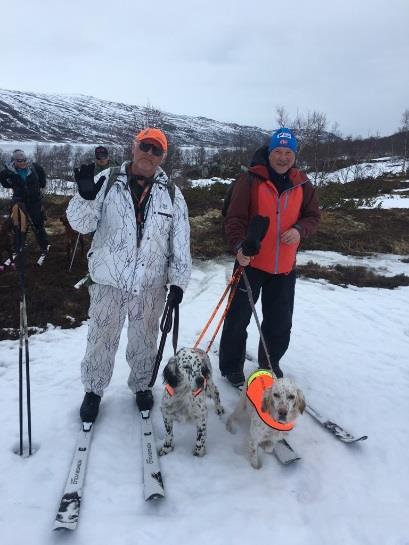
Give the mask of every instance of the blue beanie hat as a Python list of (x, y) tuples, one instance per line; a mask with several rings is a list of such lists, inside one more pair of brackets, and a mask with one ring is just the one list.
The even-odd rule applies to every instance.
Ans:
[(297, 151), (297, 140), (292, 130), (288, 128), (280, 128), (273, 133), (270, 140), (268, 148), (269, 153), (274, 149), (278, 147), (283, 147), (291, 149), (295, 154)]

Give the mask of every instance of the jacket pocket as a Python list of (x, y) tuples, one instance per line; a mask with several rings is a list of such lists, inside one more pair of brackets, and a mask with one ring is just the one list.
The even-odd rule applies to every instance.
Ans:
[(158, 211), (158, 215), (160, 215), (170, 218), (174, 217), (172, 216), (174, 215), (163, 212)]

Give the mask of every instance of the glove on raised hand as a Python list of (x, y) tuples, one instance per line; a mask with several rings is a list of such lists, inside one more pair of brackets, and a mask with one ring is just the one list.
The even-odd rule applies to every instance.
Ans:
[(175, 285), (170, 285), (168, 297), (167, 299), (168, 303), (170, 303), (174, 305), (178, 305), (182, 302), (183, 296), (183, 291), (179, 286)]
[(241, 249), (244, 255), (249, 257), (257, 255), (259, 252), (261, 243), (268, 229), (270, 221), (268, 216), (255, 215), (250, 222), (246, 238), (241, 245)]
[(96, 185), (94, 182), (94, 167), (91, 163), (91, 165), (81, 165), (80, 169), (74, 169), (74, 174), (75, 180), (78, 186), (78, 191), (81, 197), (87, 200), (94, 200), (96, 196), (100, 190), (106, 178), (105, 176), (100, 177)]

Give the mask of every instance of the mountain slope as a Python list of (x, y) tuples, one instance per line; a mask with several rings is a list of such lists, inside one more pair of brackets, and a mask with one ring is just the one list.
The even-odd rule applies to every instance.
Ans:
[[(42, 142), (71, 142), (84, 143), (102, 141), (111, 144), (122, 144), (128, 141), (138, 128), (143, 127), (147, 108), (107, 101), (84, 95), (62, 95), (22, 92), (0, 89), (0, 140), (34, 140)], [(163, 121), (162, 125), (172, 141), (178, 145), (213, 146), (238, 146), (240, 141), (253, 140), (261, 142), (270, 133), (259, 128), (220, 122), (202, 117), (193, 117), (162, 112), (161, 116)]]

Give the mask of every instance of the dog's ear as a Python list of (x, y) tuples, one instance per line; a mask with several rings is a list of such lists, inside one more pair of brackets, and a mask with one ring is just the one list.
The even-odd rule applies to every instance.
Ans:
[(178, 378), (176, 359), (175, 357), (171, 357), (164, 369), (163, 374), (163, 376), (164, 382), (173, 388), (177, 387), (179, 383), (179, 376)]
[(272, 400), (272, 395), (271, 397), (272, 389), (268, 388), (264, 391), (263, 396), (261, 408), (262, 411), (270, 413), (271, 406)]
[(206, 363), (203, 363), (201, 367), (201, 371), (204, 378), (208, 379), (210, 375), (210, 370)]
[(301, 415), (304, 411), (306, 406), (305, 398), (303, 392), (299, 389), (297, 389), (297, 406), (300, 413)]

